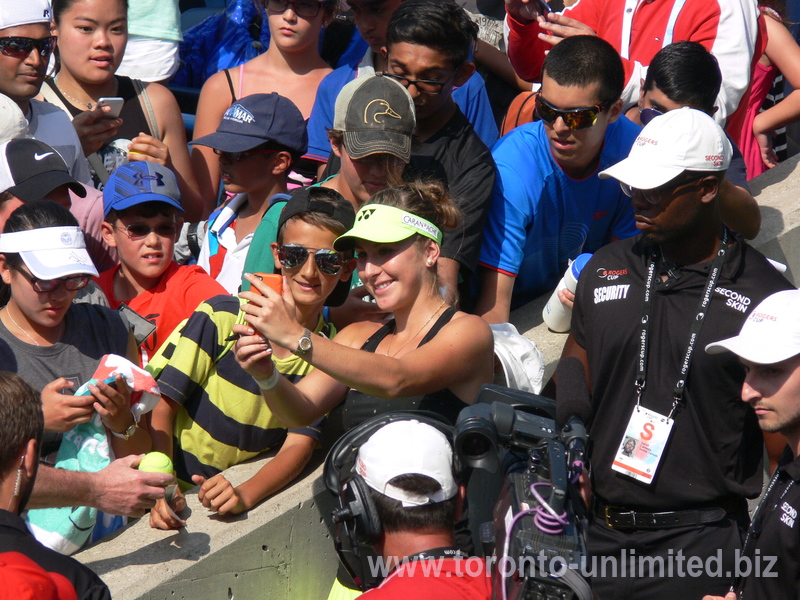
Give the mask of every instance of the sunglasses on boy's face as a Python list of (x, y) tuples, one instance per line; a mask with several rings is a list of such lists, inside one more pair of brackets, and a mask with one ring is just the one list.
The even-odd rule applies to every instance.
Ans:
[(303, 266), (306, 262), (309, 255), (313, 255), (315, 263), (321, 272), (327, 275), (336, 275), (341, 271), (343, 264), (343, 256), (338, 252), (331, 249), (320, 249), (291, 244), (283, 244), (278, 251), (278, 259), (282, 266), (287, 269), (295, 269)]
[(315, 18), (319, 13), (321, 8), (325, 3), (313, 0), (301, 0), (297, 1), (289, 0), (261, 0), (262, 5), (264, 5), (267, 11), (278, 14), (283, 13), (288, 10), (289, 5), (297, 16), (305, 18)]
[(160, 224), (153, 228), (144, 223), (136, 223), (123, 227), (115, 227), (119, 230), (126, 233), (130, 240), (137, 241), (146, 238), (151, 232), (155, 232), (157, 236), (161, 237), (174, 239), (177, 232), (177, 225), (173, 223)]
[(541, 120), (551, 124), (561, 117), (568, 128), (572, 130), (578, 130), (588, 128), (596, 124), (599, 114), (608, 107), (608, 104), (602, 104), (587, 108), (579, 108), (566, 110), (562, 110), (555, 107), (542, 98), (540, 91), (535, 97), (535, 103), (536, 113)]
[(16, 270), (31, 283), (34, 290), (39, 293), (45, 293), (54, 291), (58, 287), (63, 284), (66, 290), (71, 291), (76, 291), (85, 287), (88, 283), (90, 277), (87, 275), (80, 275), (58, 279), (45, 280), (37, 278), (24, 269), (20, 268)]
[(214, 153), (222, 158), (224, 157), (234, 162), (240, 161), (250, 156), (257, 155), (271, 155), (279, 151), (273, 149), (251, 150), (239, 152), (227, 152), (214, 148)]
[(24, 37), (4, 37), (0, 38), (0, 54), (17, 59), (26, 59), (35, 47), (37, 49), (42, 59), (48, 59), (53, 52), (56, 46), (57, 37), (53, 36), (39, 39)]

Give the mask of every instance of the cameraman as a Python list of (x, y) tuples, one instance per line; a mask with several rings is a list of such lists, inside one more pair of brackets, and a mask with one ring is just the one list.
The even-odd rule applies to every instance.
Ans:
[[(741, 392), (742, 400), (753, 406), (762, 431), (773, 433), (781, 433), (788, 445), (749, 528), (737, 570), (741, 573), (748, 571), (748, 575), (738, 580), (724, 600), (777, 599), (797, 599), (800, 595), (800, 535), (795, 523), (800, 505), (800, 434), (800, 290), (789, 290), (770, 295), (755, 308), (737, 336), (708, 345), (705, 350), (712, 355), (728, 351), (738, 356), (746, 372)], [(711, 600), (722, 600), (718, 597), (707, 596)], [(760, 569), (755, 562), (760, 557)]]
[[(457, 484), (453, 472), (453, 454), (451, 444), (444, 434), (433, 427), (415, 420), (402, 420), (385, 425), (376, 432), (359, 448), (355, 466), (356, 473), (366, 485), (382, 530), (373, 547), (391, 571), (380, 586), (361, 595), (366, 600), (424, 598), (463, 600), (488, 600), (491, 596), (491, 579), (484, 568), (467, 567), (465, 556), (454, 544), (454, 525), (461, 511), (466, 488)], [(421, 565), (421, 561), (432, 561), (437, 564)]]

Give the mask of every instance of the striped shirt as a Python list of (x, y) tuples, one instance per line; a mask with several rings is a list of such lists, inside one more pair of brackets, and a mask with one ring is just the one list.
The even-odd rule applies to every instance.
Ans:
[[(178, 327), (150, 361), (148, 368), (158, 380), (162, 394), (180, 405), (173, 424), (173, 463), (182, 487), (191, 487), (191, 475), (199, 474), (209, 478), (229, 467), (247, 460), (280, 445), (288, 432), (268, 408), (254, 379), (239, 366), (231, 349), (234, 343), (225, 341), (231, 334), (233, 324), (243, 322), (239, 307), (244, 301), (234, 296), (220, 295), (203, 302), (182, 327)], [(299, 356), (276, 361), (277, 368), (295, 383), (314, 368)], [(332, 337), (336, 331), (321, 318), (315, 331)], [(319, 438), (319, 430), (316, 423), (308, 427), (290, 431)]]

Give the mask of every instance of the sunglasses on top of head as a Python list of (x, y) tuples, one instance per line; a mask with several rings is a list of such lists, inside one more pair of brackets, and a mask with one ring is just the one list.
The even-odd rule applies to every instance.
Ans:
[(315, 263), (321, 272), (327, 275), (336, 275), (341, 271), (343, 264), (343, 258), (341, 254), (335, 250), (322, 248), (320, 249), (293, 244), (285, 244), (280, 246), (278, 253), (278, 259), (282, 266), (287, 269), (295, 269), (303, 266), (306, 262), (309, 255), (313, 255)]
[(37, 39), (25, 37), (18, 37), (0, 37), (0, 54), (17, 59), (23, 59), (27, 58), (34, 48), (37, 49), (42, 59), (48, 59), (56, 47), (57, 37), (53, 36)]
[(536, 113), (541, 120), (551, 124), (561, 117), (569, 129), (574, 130), (578, 130), (588, 128), (596, 124), (599, 114), (609, 106), (609, 104), (602, 104), (587, 108), (579, 108), (566, 110), (562, 110), (555, 107), (542, 98), (540, 92), (535, 95)]

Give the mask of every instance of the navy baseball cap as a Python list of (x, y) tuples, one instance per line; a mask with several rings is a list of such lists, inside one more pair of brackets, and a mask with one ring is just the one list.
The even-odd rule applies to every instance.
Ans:
[(269, 94), (254, 94), (240, 99), (227, 109), (216, 132), (197, 139), (191, 143), (211, 147), (224, 152), (244, 152), (266, 143), (270, 142), (283, 146), (297, 156), (307, 153), (308, 137), (305, 121), (300, 111), (292, 101), (274, 92)]
[(183, 212), (180, 200), (180, 194), (176, 178), (172, 171), (167, 167), (148, 161), (138, 161), (119, 166), (111, 175), (107, 181), (103, 190), (104, 217), (113, 209), (120, 211), (139, 204), (152, 201), (163, 202), (170, 205)]

